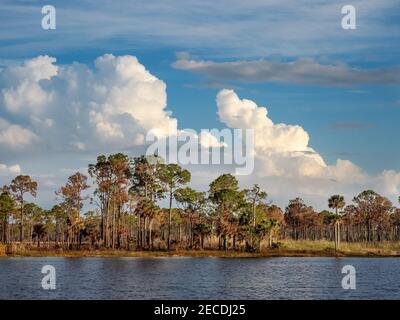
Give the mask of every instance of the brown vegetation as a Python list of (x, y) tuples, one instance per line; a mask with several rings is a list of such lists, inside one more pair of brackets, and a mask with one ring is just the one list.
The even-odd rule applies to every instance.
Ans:
[[(208, 192), (200, 192), (186, 186), (190, 181), (190, 172), (175, 164), (165, 164), (158, 156), (130, 158), (122, 153), (107, 156), (99, 156), (96, 163), (88, 165), (88, 175), (78, 172), (69, 177), (67, 183), (56, 192), (58, 203), (48, 210), (42, 209), (34, 203), (25, 201), (28, 195), (36, 197), (37, 183), (28, 176), (18, 176), (10, 184), (0, 189), (0, 243), (13, 245), (14, 254), (30, 254), (73, 255), (79, 251), (83, 255), (142, 255), (141, 251), (154, 255), (188, 254), (193, 255), (213, 255), (216, 251), (218, 256), (303, 255), (349, 255), (398, 255), (399, 249), (396, 243), (400, 238), (400, 209), (395, 207), (387, 198), (371, 190), (362, 191), (346, 206), (345, 199), (339, 195), (333, 195), (328, 200), (328, 205), (334, 212), (327, 211), (317, 212), (300, 198), (290, 200), (284, 211), (267, 200), (267, 194), (256, 185), (249, 189), (240, 189), (236, 177), (226, 173), (211, 182)], [(163, 197), (167, 199), (168, 208), (159, 208), (160, 201)], [(92, 209), (82, 213), (85, 204), (90, 205)], [(92, 183), (95, 189), (93, 194), (87, 193)], [(4, 245), (0, 247), (0, 255), (5, 254), (6, 250)]]

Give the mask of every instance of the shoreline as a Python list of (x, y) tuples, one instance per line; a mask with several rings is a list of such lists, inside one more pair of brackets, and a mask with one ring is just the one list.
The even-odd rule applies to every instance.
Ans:
[(226, 250), (218, 250), (212, 247), (201, 249), (175, 249), (168, 251), (164, 249), (144, 250), (109, 249), (99, 248), (95, 249), (85, 248), (68, 250), (46, 246), (39, 248), (33, 246), (23, 245), (25, 246), (14, 245), (12, 251), (8, 253), (4, 245), (0, 245), (0, 258), (5, 257), (149, 257), (209, 257), (232, 258), (258, 258), (281, 257), (400, 257), (400, 242), (362, 243), (355, 243), (343, 242), (339, 250), (335, 251), (334, 244), (328, 241), (292, 240), (284, 240), (279, 243), (279, 247), (273, 248), (262, 247), (260, 252), (251, 253), (243, 251), (230, 249)]
[(373, 258), (400, 258), (400, 253), (372, 252), (344, 252), (342, 251), (334, 252), (323, 250), (314, 251), (300, 250), (285, 250), (272, 250), (259, 253), (251, 253), (232, 251), (224, 251), (206, 250), (198, 251), (192, 250), (170, 251), (135, 251), (113, 250), (89, 250), (75, 251), (33, 250), (4, 255), (0, 255), (0, 258), (31, 257), (54, 257), (77, 258), (85, 257), (118, 258), (130, 257), (147, 258), (170, 257), (181, 257), (204, 258), (212, 257), (217, 258), (261, 258), (284, 257), (338, 257)]

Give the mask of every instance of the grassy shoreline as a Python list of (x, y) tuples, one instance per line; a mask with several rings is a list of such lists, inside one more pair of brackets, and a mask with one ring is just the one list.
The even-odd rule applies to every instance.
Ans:
[(258, 253), (250, 253), (237, 251), (199, 250), (149, 251), (104, 250), (63, 250), (45, 249), (43, 248), (39, 250), (35, 248), (29, 249), (16, 249), (12, 254), (6, 255), (4, 248), (0, 246), (0, 257), (210, 257), (233, 258), (251, 258), (274, 257), (400, 257), (400, 242), (387, 242), (371, 244), (359, 243), (343, 243), (340, 250), (335, 252), (332, 243), (325, 241), (282, 241), (280, 248), (274, 249), (265, 249)]

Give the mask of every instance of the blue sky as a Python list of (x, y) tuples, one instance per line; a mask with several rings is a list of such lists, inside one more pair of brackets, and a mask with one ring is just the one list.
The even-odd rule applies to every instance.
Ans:
[[(323, 157), (327, 164), (333, 165), (338, 158), (350, 160), (370, 175), (378, 175), (384, 170), (400, 171), (400, 155), (398, 122), (400, 118), (399, 60), (400, 52), (400, 3), (394, 0), (344, 1), (289, 0), (241, 1), (95, 1), (14, 1), (0, 0), (0, 65), (4, 69), (40, 55), (55, 57), (58, 65), (69, 65), (76, 61), (94, 69), (93, 60), (107, 53), (136, 56), (151, 74), (165, 82), (168, 102), (166, 107), (179, 122), (179, 128), (221, 128), (225, 126), (217, 117), (216, 95), (223, 88), (233, 89), (240, 97), (252, 100), (268, 109), (268, 116), (275, 123), (299, 125), (309, 134), (311, 147)], [(342, 66), (350, 72), (327, 80), (316, 71), (307, 71), (303, 78), (296, 78), (296, 71), (289, 77), (279, 74), (279, 70), (305, 58), (318, 66)], [(30, 162), (20, 152), (15, 154), (4, 149), (0, 153), (0, 162), (9, 165), (17, 163), (26, 171), (45, 175), (50, 159), (33, 150)], [(252, 77), (231, 76), (234, 68), (250, 61), (254, 62), (254, 68), (266, 61), (281, 78), (277, 80), (269, 74)], [(53, 4), (57, 11), (57, 29), (48, 31), (41, 30), (41, 7), (46, 4)], [(357, 30), (344, 30), (341, 26), (341, 7), (347, 4), (355, 5), (357, 16)], [(0, 116), (11, 123), (22, 121), (0, 104)], [(194, 69), (187, 66), (178, 69), (173, 63), (180, 60), (186, 63), (190, 61), (202, 66)], [(70, 156), (75, 161), (77, 169), (85, 164), (80, 158), (88, 159), (72, 152)], [(345, 81), (348, 75), (355, 78), (351, 81)], [(312, 84), (305, 80), (311, 76)], [(203, 69), (205, 61), (210, 65)]]

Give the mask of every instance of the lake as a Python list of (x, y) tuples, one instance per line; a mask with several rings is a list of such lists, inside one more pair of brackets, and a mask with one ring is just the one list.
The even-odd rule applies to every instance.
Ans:
[[(0, 258), (0, 299), (400, 299), (400, 258), (300, 258), (296, 257), (231, 259), (227, 258), (201, 258), (179, 257), (147, 258), (70, 258), (51, 257), (47, 258)], [(40, 271), (44, 265), (53, 265), (56, 271), (56, 290), (42, 290), (41, 280), (45, 275)], [(344, 265), (353, 265), (356, 270), (356, 290), (344, 290), (341, 283), (344, 276), (341, 272)]]

